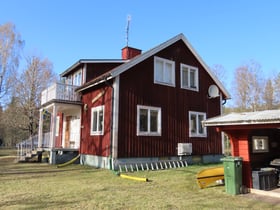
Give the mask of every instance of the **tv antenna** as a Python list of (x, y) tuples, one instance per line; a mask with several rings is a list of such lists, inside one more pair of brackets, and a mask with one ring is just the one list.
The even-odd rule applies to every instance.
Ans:
[(131, 19), (131, 15), (128, 15), (127, 18), (126, 34), (126, 46), (128, 46), (129, 38), (129, 27)]

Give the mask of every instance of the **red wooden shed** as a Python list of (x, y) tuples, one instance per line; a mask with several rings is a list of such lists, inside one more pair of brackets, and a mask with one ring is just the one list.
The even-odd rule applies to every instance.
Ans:
[(280, 157), (280, 110), (267, 110), (265, 111), (238, 113), (233, 113), (208, 119), (203, 122), (204, 126), (211, 127), (215, 127), (217, 132), (225, 132), (229, 137), (231, 144), (231, 155), (241, 157), (243, 158), (243, 169), (242, 173), (243, 177), (243, 185), (249, 188), (253, 188), (252, 171), (267, 167), (271, 167), (271, 161)]

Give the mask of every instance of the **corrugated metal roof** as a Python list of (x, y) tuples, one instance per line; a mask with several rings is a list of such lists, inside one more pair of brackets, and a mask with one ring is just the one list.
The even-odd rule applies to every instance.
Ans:
[(206, 126), (214, 126), (235, 125), (244, 125), (265, 124), (269, 124), (280, 123), (280, 110), (264, 110), (266, 111), (251, 112), (235, 113), (231, 113), (229, 114), (216, 117), (207, 119), (208, 120), (203, 121), (203, 125)]

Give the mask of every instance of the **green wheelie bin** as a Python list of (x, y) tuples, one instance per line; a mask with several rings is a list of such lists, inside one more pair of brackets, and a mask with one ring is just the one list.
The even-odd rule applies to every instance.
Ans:
[(235, 157), (229, 156), (221, 159), (221, 161), (223, 161), (224, 170), (224, 174), (225, 184), (226, 193), (233, 195), (236, 195), (241, 193), (242, 189), (242, 158), (240, 157)]

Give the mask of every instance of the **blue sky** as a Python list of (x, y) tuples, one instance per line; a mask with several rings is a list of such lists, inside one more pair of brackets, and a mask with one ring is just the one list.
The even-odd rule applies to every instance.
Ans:
[(17, 30), (25, 41), (25, 54), (39, 54), (50, 59), (54, 65), (54, 71), (59, 74), (78, 60), (84, 58), (121, 58), (121, 50), (125, 45), (127, 16), (131, 15), (129, 38), (129, 45), (146, 51), (182, 32), (205, 62), (211, 67), (217, 64), (222, 65), (227, 72), (226, 87), (230, 89), (233, 72), (239, 66), (252, 59), (260, 63), (266, 77), (278, 74), (280, 67), (279, 53), (280, 49), (280, 17), (279, 13), (280, 1), (276, 0), (227, 0), (182, 0), (166, 1), (146, 0), (136, 1), (121, 0), (117, 1), (113, 0), (75, 0), (0, 0), (1, 9), (0, 18), (0, 24), (10, 21), (16, 25)]

